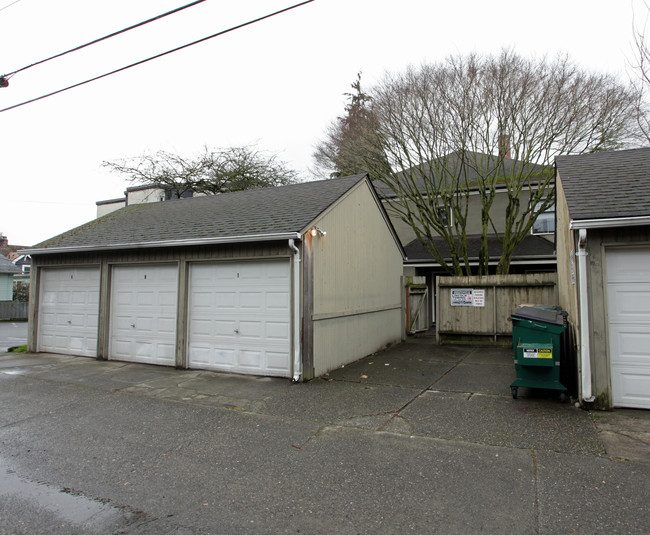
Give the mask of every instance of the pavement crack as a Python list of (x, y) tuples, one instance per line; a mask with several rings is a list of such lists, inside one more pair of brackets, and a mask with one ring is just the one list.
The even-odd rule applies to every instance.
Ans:
[(318, 438), (327, 427), (331, 427), (328, 425), (321, 425), (316, 431), (316, 432), (311, 435), (301, 443), (297, 445), (292, 443), (292, 447), (299, 450), (305, 450), (310, 442)]
[(395, 414), (399, 414), (403, 411), (426, 392), (432, 389), (433, 386), (450, 373), (454, 370), (472, 354), (477, 349), (474, 349), (471, 351), (457, 362), (448, 370), (434, 381), (422, 390), (410, 400), (403, 406), (397, 410)]
[(415, 435), (415, 427), (413, 423), (407, 418), (397, 413), (394, 413), (391, 418), (378, 428), (377, 431), (385, 431), (388, 426), (398, 419), (402, 421), (408, 429), (408, 433), (397, 433), (400, 434), (407, 434), (410, 436)]

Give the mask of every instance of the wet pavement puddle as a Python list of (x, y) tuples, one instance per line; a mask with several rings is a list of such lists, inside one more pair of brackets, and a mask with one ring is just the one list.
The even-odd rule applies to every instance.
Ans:
[(106, 533), (112, 526), (125, 525), (133, 515), (127, 511), (98, 500), (94, 500), (65, 489), (58, 488), (42, 483), (34, 482), (17, 474), (4, 460), (0, 458), (0, 499), (14, 498), (23, 501), (37, 510), (47, 511), (69, 524), (83, 528), (85, 533)]

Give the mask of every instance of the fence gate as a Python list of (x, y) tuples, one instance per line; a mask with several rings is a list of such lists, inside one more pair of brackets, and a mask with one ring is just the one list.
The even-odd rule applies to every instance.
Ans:
[(407, 282), (405, 286), (406, 296), (406, 317), (407, 333), (411, 334), (428, 330), (427, 311), (426, 309), (428, 300), (428, 287), (426, 284), (426, 277), (406, 277)]

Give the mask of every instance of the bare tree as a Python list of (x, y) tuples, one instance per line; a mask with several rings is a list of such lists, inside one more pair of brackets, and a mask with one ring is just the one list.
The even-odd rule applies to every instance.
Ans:
[(633, 66), (638, 76), (637, 84), (639, 89), (639, 97), (637, 111), (637, 121), (643, 135), (647, 141), (650, 141), (650, 111), (647, 104), (648, 94), (650, 91), (650, 48), (648, 45), (646, 37), (647, 33), (648, 17), (650, 13), (650, 8), (646, 2), (644, 2), (646, 13), (643, 25), (640, 29), (635, 24), (633, 30), (634, 42), (634, 46), (636, 53), (636, 61)]
[(111, 162), (105, 161), (102, 165), (118, 173), (126, 175), (130, 183), (155, 186), (164, 189), (179, 198), (188, 191), (205, 194), (213, 194), (289, 184), (298, 182), (298, 174), (292, 170), (274, 154), (266, 153), (250, 146), (217, 149), (203, 148), (202, 152), (190, 159), (164, 151), (159, 151), (153, 154)]
[[(489, 270), (488, 237), (495, 237), (501, 241), (503, 250), (496, 273), (508, 273), (513, 252), (529, 233), (537, 217), (553, 205), (555, 192), (553, 165), (555, 155), (619, 149), (632, 140), (636, 131), (635, 116), (636, 90), (618, 83), (612, 76), (584, 72), (563, 56), (552, 61), (525, 59), (510, 51), (504, 51), (498, 56), (451, 57), (443, 63), (412, 68), (401, 74), (386, 76), (372, 91), (372, 112), (378, 127), (360, 148), (367, 166), (393, 193), (392, 209), (410, 226), (435, 260), (451, 274), (472, 274), (467, 248), (467, 227), (470, 193), (477, 194), (481, 201), (481, 249), (477, 273), (484, 274)], [(508, 200), (505, 212), (492, 209), (498, 188), (505, 188)], [(442, 237), (450, 254), (436, 245), (436, 237)]]

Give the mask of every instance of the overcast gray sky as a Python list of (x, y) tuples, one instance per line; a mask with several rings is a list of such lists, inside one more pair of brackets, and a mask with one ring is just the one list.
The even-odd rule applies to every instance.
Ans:
[[(12, 244), (32, 245), (95, 218), (97, 200), (120, 197), (128, 183), (101, 166), (101, 162), (163, 150), (191, 156), (204, 146), (223, 147), (253, 143), (275, 153), (308, 180), (313, 148), (330, 121), (343, 111), (345, 93), (361, 69), (364, 86), (380, 79), (385, 71), (399, 72), (411, 64), (440, 61), (452, 54), (497, 53), (505, 46), (529, 57), (567, 53), (583, 68), (626, 77), (633, 57), (633, 15), (642, 24), (646, 11), (641, 0), (547, 0), (543, 2), (464, 0), (317, 0), (307, 5), (146, 64), (32, 104), (0, 113), (0, 230)], [(298, 0), (209, 0), (178, 14), (61, 58), (16, 74), (0, 92), (1, 109), (124, 66), (288, 6)], [(185, 4), (191, 0), (18, 0), (0, 0), (0, 31), (0, 75)]]

